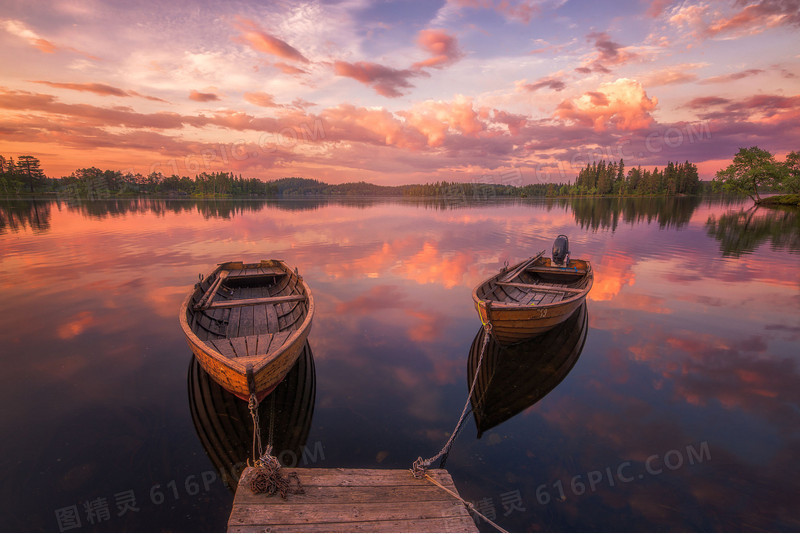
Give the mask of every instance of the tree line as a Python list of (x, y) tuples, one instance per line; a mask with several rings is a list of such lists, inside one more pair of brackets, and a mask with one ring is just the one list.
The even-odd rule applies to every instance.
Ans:
[(712, 183), (700, 181), (696, 165), (687, 161), (683, 163), (670, 162), (662, 169), (644, 169), (640, 166), (627, 169), (623, 160), (592, 162), (578, 172), (574, 183), (539, 183), (523, 185), (508, 183), (439, 181), (432, 183), (395, 186), (382, 186), (361, 181), (338, 184), (328, 184), (314, 179), (290, 177), (269, 181), (245, 177), (229, 172), (203, 172), (192, 177), (171, 175), (154, 172), (147, 175), (100, 169), (96, 167), (78, 169), (68, 176), (49, 179), (42, 170), (39, 159), (30, 155), (19, 156), (16, 160), (0, 155), (0, 195), (11, 196), (27, 193), (43, 193), (75, 198), (93, 199), (147, 195), (160, 195), (172, 197), (219, 198), (257, 197), (266, 198), (305, 196), (388, 196), (454, 198), (469, 200), (482, 200), (501, 197), (634, 196), (685, 195), (722, 191), (751, 196), (756, 202), (760, 201), (759, 188), (800, 194), (800, 152), (791, 152), (784, 162), (778, 162), (772, 154), (757, 147), (739, 149), (731, 166), (718, 172)]
[(616, 196), (639, 195), (658, 195), (695, 194), (701, 192), (701, 184), (696, 166), (690, 162), (680, 163), (668, 162), (667, 166), (662, 170), (655, 168), (651, 171), (640, 166), (632, 168), (625, 172), (624, 160), (620, 159), (618, 163), (601, 161), (598, 165), (595, 161), (579, 172), (574, 185), (570, 190), (570, 194), (583, 195), (612, 195)]

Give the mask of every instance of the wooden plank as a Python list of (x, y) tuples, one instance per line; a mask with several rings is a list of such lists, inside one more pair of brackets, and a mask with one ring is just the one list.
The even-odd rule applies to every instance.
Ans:
[(246, 307), (242, 307), (240, 322), (239, 332), (239, 336), (248, 336), (254, 334), (254, 323), (253, 306), (248, 306)]
[(270, 307), (272, 305), (258, 305), (253, 307), (254, 321), (253, 326), (254, 334), (259, 335), (266, 334), (269, 332), (266, 315), (267, 307)]
[(234, 338), (230, 338), (229, 340), (236, 354), (236, 358), (248, 356), (246, 342), (244, 337), (236, 337)]
[(505, 282), (498, 282), (498, 285), (515, 287), (518, 288), (522, 288), (535, 289), (536, 292), (555, 293), (565, 293), (576, 294), (583, 293), (585, 289), (559, 288), (551, 287), (551, 284), (544, 285), (534, 284), (513, 283)]
[(229, 318), (227, 333), (227, 337), (231, 338), (238, 337), (241, 308), (236, 308), (232, 309)]
[(247, 352), (248, 356), (254, 356), (258, 354), (257, 349), (257, 343), (258, 337), (255, 335), (249, 335), (245, 337), (245, 339), (247, 348)]
[(279, 332), (279, 324), (277, 312), (274, 305), (266, 305), (266, 315), (268, 327), (268, 331), (273, 334)]
[(272, 338), (272, 334), (261, 334), (257, 335), (257, 345), (257, 354), (266, 354), (268, 353)]
[[(255, 495), (249, 490), (252, 468), (247, 468), (241, 477), (228, 523), (228, 532), (282, 531), (325, 532), (477, 532), (476, 526), (462, 502), (426, 479), (415, 479), (409, 470), (341, 469), (285, 469), (284, 472), (296, 472), (305, 490), (305, 494), (290, 494), (285, 501), (277, 496)], [(458, 494), (451, 477), (445, 470), (433, 469), (427, 473), (451, 492)]]
[(553, 273), (569, 275), (584, 275), (588, 272), (584, 269), (570, 268), (553, 267), (543, 266), (539, 266), (535, 267), (530, 267), (525, 270), (531, 272)]
[[(376, 501), (356, 503), (344, 502), (337, 504), (305, 503), (303, 499), (292, 499), (293, 502), (277, 503), (281, 498), (257, 504), (240, 504), (236, 506), (235, 513), (230, 516), (229, 523), (243, 525), (268, 525), (278, 517), (285, 521), (290, 518), (294, 524), (321, 524), (341, 521), (355, 517), (362, 521), (370, 521), (431, 519), (445, 517), (456, 517), (464, 505), (460, 502), (444, 499), (440, 501), (428, 501), (409, 498), (399, 502), (393, 502), (381, 499), (380, 492), (376, 492)], [(440, 491), (449, 497), (445, 492)]]
[(222, 338), (221, 339), (211, 340), (210, 343), (224, 356), (232, 359), (236, 357), (235, 352), (228, 339)]
[(234, 299), (213, 303), (207, 307), (211, 309), (254, 306), (262, 304), (270, 304), (284, 302), (290, 302), (306, 300), (306, 295), (287, 295), (285, 296), (269, 297), (263, 298), (241, 299)]
[[(467, 518), (437, 518), (435, 519), (417, 519), (412, 522), (407, 520), (391, 521), (334, 522), (319, 524), (282, 524), (270, 525), (271, 531), (278, 532), (426, 532), (477, 532), (471, 519)], [(252, 525), (238, 526), (232, 525), (228, 527), (228, 532), (236, 533), (241, 532), (254, 532)]]
[(270, 353), (279, 350), (290, 336), (294, 332), (290, 330), (286, 330), (274, 334), (270, 348)]

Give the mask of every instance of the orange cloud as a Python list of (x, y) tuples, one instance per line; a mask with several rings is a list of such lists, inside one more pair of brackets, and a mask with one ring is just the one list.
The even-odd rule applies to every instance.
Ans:
[(262, 107), (277, 107), (280, 105), (276, 104), (272, 95), (262, 92), (245, 92), (243, 96), (246, 101), (252, 104)]
[(632, 269), (634, 262), (632, 257), (621, 255), (612, 255), (614, 256), (603, 257), (598, 261), (593, 262), (594, 280), (593, 286), (588, 296), (589, 300), (596, 301), (606, 301), (614, 299), (620, 292), (624, 286), (633, 286), (635, 282), (635, 275)]
[(72, 47), (63, 47), (43, 38), (20, 21), (10, 19), (2, 21), (2, 27), (9, 33), (25, 40), (32, 46), (44, 53), (52, 54), (63, 50), (77, 53), (94, 60), (100, 59), (97, 57)]
[(92, 313), (88, 311), (84, 311), (79, 313), (68, 322), (58, 327), (57, 332), (58, 337), (62, 339), (70, 339), (83, 333), (88, 328), (96, 323), (96, 319)]
[(457, 61), (463, 56), (463, 52), (459, 48), (456, 38), (442, 31), (425, 29), (419, 32), (417, 43), (424, 49), (431, 54), (431, 57), (420, 62), (414, 63), (412, 67), (417, 69), (426, 67), (441, 68)]
[(406, 118), (407, 123), (422, 133), (427, 139), (429, 146), (441, 146), (448, 132), (452, 132), (474, 136), (485, 129), (485, 125), (480, 119), (480, 113), (474, 110), (472, 100), (460, 95), (453, 102), (433, 101), (427, 101), (415, 104), (410, 111), (399, 113)]
[(592, 125), (595, 131), (605, 131), (610, 124), (619, 130), (636, 130), (646, 128), (653, 124), (654, 120), (650, 113), (656, 108), (658, 101), (656, 97), (649, 98), (641, 84), (637, 81), (625, 78), (621, 78), (615, 81), (601, 84), (596, 91), (587, 93), (575, 100), (564, 100), (557, 108), (555, 116), (563, 120), (567, 120), (586, 125)]
[(220, 100), (219, 94), (211, 93), (207, 93), (199, 92), (195, 90), (192, 90), (189, 95), (189, 99), (199, 102), (203, 102), (216, 101)]
[(286, 42), (263, 31), (259, 27), (254, 21), (242, 18), (238, 18), (235, 26), (241, 33), (241, 39), (255, 50), (276, 56), (285, 59), (302, 63), (309, 63), (309, 60), (300, 52)]
[(56, 52), (58, 48), (55, 44), (41, 37), (19, 20), (5, 20), (2, 23), (4, 29), (9, 33), (25, 40), (32, 46), (38, 49), (42, 52), (51, 54)]
[(462, 252), (446, 255), (441, 252), (436, 244), (426, 241), (420, 251), (406, 260), (397, 269), (402, 275), (421, 284), (435, 283), (440, 284), (447, 288), (451, 288), (465, 283), (465, 275), (469, 274), (469, 279), (478, 278), (477, 267), (473, 256)]
[(65, 89), (83, 92), (90, 92), (102, 96), (108, 96), (129, 97), (133, 96), (140, 97), (150, 100), (163, 102), (167, 102), (166, 100), (156, 97), (141, 94), (135, 91), (129, 90), (124, 90), (120, 88), (100, 83), (80, 83), (54, 82), (38, 80), (33, 82), (43, 84), (55, 88)]

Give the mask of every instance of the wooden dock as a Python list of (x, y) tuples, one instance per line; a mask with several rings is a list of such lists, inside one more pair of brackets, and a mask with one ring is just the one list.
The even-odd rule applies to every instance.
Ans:
[[(247, 468), (241, 476), (228, 523), (228, 532), (478, 532), (476, 526), (463, 503), (426, 479), (416, 479), (409, 470), (286, 468), (284, 472), (296, 472), (305, 490), (305, 494), (288, 494), (286, 501), (278, 495), (253, 494), (250, 488), (251, 468)], [(431, 469), (426, 472), (440, 484), (457, 494), (452, 478), (445, 469)]]

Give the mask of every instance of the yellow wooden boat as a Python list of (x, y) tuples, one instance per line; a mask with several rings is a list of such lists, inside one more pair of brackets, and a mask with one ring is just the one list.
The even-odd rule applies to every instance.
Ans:
[(258, 263), (245, 263), (238, 261), (222, 263), (194, 287), (181, 306), (179, 320), (189, 346), (204, 370), (221, 386), (235, 395), (247, 401), (253, 393), (260, 400), (275, 388), (291, 369), (302, 352), (309, 333), (314, 312), (314, 301), (310, 288), (298, 273), (279, 260), (263, 260)]

